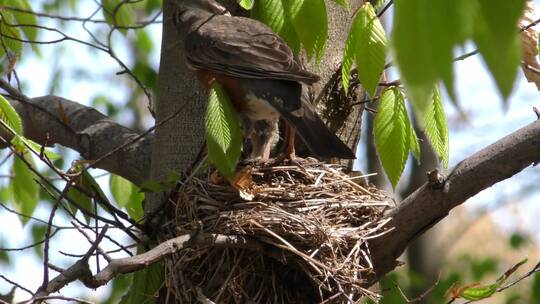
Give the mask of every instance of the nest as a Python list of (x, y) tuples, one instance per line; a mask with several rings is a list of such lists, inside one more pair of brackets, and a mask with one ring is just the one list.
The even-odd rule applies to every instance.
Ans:
[(247, 237), (263, 245), (263, 249), (211, 247), (186, 249), (175, 255), (166, 267), (172, 280), (169, 285), (179, 303), (340, 303), (355, 302), (365, 297), (377, 300), (378, 295), (364, 288), (364, 277), (373, 270), (366, 241), (384, 233), (386, 229), (383, 213), (386, 208), (394, 206), (393, 201), (383, 191), (357, 182), (360, 177), (351, 177), (342, 172), (338, 165), (325, 164), (309, 158), (298, 165), (275, 161), (271, 163), (251, 167), (248, 174), (251, 178), (249, 186), (241, 191), (244, 195), (227, 183), (217, 184), (208, 177), (194, 177), (181, 187), (176, 200), (175, 218), (164, 225), (173, 236), (199, 231), (215, 234)]

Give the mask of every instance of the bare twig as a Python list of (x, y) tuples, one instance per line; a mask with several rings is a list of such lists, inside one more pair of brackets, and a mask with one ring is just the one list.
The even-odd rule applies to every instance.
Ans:
[(231, 248), (249, 248), (250, 250), (263, 251), (264, 247), (260, 243), (244, 237), (209, 234), (200, 233), (193, 235), (183, 235), (166, 241), (146, 252), (132, 257), (111, 260), (107, 267), (94, 275), (92, 275), (88, 264), (88, 260), (97, 249), (107, 230), (105, 226), (91, 247), (83, 257), (46, 284), (44, 288), (40, 287), (33, 298), (36, 299), (58, 291), (66, 285), (74, 281), (79, 280), (86, 286), (90, 288), (96, 288), (105, 284), (118, 275), (138, 271), (160, 261), (164, 258), (187, 247), (216, 246)]

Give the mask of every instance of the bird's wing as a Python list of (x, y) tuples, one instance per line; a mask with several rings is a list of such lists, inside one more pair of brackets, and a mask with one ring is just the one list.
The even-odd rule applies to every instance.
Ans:
[(318, 76), (303, 69), (295, 57), (289, 46), (269, 28), (256, 20), (240, 17), (233, 17), (214, 15), (194, 31), (187, 35), (185, 45), (188, 64), (196, 69), (203, 69), (220, 72), (229, 75), (248, 78), (278, 79), (296, 81), (311, 84), (319, 80)]

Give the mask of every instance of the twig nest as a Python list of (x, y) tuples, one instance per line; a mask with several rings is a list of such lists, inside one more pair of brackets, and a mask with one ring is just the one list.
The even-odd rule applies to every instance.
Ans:
[(248, 200), (241, 198), (238, 190), (228, 184), (215, 184), (208, 178), (193, 178), (183, 186), (178, 195), (174, 223), (168, 224), (171, 234), (179, 235), (197, 231), (208, 233), (248, 237), (259, 242), (264, 250), (249, 248), (199, 248), (185, 250), (176, 256), (176, 261), (167, 266), (168, 271), (175, 273), (175, 282), (182, 283), (175, 288), (177, 296), (190, 303), (210, 301), (216, 303), (303, 303), (326, 302), (339, 303), (357, 300), (367, 296), (373, 298), (378, 296), (363, 288), (363, 277), (372, 270), (367, 241), (384, 233), (387, 228), (383, 213), (386, 208), (394, 206), (393, 200), (382, 191), (356, 182), (361, 177), (349, 177), (338, 166), (307, 159), (298, 164), (291, 164), (289, 160), (251, 166), (249, 187), (242, 189), (250, 196)]

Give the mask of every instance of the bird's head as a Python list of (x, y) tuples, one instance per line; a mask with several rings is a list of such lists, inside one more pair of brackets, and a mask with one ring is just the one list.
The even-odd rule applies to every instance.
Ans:
[(180, 25), (184, 24), (189, 26), (204, 18), (207, 18), (212, 15), (230, 15), (230, 14), (225, 7), (215, 0), (177, 0), (173, 2), (177, 8), (174, 18), (175, 24)]

